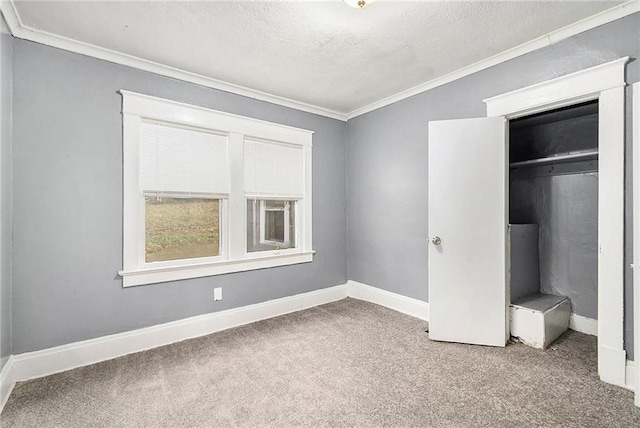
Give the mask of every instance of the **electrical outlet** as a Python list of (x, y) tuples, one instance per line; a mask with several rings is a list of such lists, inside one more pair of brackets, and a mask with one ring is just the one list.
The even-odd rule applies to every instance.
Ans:
[(217, 287), (219, 288), (214, 288), (214, 301), (218, 301), (222, 300), (222, 287)]

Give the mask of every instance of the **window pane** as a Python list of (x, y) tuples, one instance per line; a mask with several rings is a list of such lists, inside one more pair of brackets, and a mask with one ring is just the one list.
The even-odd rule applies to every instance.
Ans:
[(249, 199), (247, 203), (247, 251), (251, 252), (275, 250), (295, 247), (295, 231), (296, 227), (295, 220), (296, 202), (284, 200), (269, 200)]
[(220, 232), (219, 223), (219, 200), (212, 199), (178, 198), (145, 197), (145, 244), (146, 262), (174, 260), (216, 256), (220, 254), (219, 236)]

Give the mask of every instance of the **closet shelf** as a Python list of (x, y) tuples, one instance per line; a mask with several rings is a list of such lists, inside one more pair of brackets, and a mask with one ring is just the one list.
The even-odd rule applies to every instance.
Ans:
[(598, 150), (593, 150), (591, 151), (587, 151), (568, 154), (528, 160), (510, 163), (510, 167), (514, 168), (526, 166), (533, 166), (544, 165), (568, 162), (577, 161), (597, 159), (598, 157)]

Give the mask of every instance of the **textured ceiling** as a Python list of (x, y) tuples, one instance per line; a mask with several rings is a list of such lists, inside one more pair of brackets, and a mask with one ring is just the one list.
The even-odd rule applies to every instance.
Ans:
[(601, 1), (562, 1), (434, 2), (379, 1), (362, 10), (350, 8), (341, 1), (313, 2), (255, 1), (164, 2), (82, 1), (15, 1), (15, 9), (24, 26), (174, 67), (179, 69), (342, 113), (347, 113), (397, 93), (487, 58), (614, 6), (621, 2)]

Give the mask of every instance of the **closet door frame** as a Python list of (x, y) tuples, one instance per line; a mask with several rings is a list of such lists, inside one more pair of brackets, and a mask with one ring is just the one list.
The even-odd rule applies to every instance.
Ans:
[[(598, 210), (598, 370), (601, 381), (625, 387), (628, 383), (626, 372), (626, 353), (624, 348), (624, 176), (625, 98), (625, 66), (630, 57), (625, 57), (613, 61), (500, 95), (484, 100), (487, 108), (487, 116), (505, 116), (508, 120), (598, 99), (599, 107), (599, 123), (598, 138), (599, 160)], [(630, 378), (629, 383), (636, 384)]]
[(634, 208), (633, 206), (633, 222), (634, 226), (633, 233), (633, 258), (634, 306), (634, 355), (635, 383), (631, 383), (635, 388), (635, 405), (640, 407), (640, 301), (640, 197), (640, 82), (633, 84), (632, 96), (633, 98), (632, 110), (633, 124), (633, 190)]

